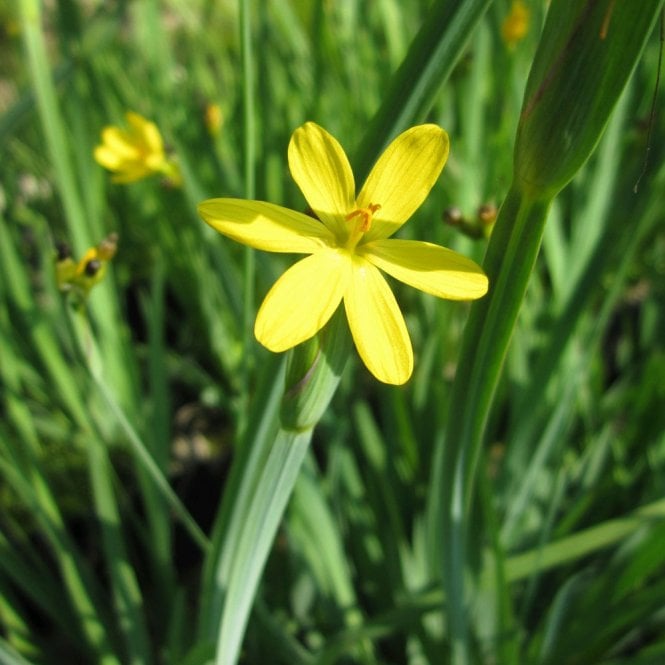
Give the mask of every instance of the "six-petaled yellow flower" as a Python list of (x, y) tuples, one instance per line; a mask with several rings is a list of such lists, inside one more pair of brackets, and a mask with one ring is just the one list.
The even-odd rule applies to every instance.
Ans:
[(176, 163), (166, 155), (162, 137), (156, 125), (137, 113), (127, 112), (126, 117), (128, 124), (128, 129), (108, 125), (101, 132), (102, 143), (95, 148), (94, 157), (98, 163), (114, 173), (112, 180), (117, 183), (131, 183), (155, 174), (163, 174), (172, 185), (179, 185), (182, 180)]
[(428, 195), (447, 159), (449, 144), (447, 133), (431, 123), (411, 128), (395, 139), (376, 163), (357, 197), (352, 170), (342, 147), (327, 131), (310, 121), (293, 133), (287, 153), (292, 175), (318, 219), (266, 202), (231, 199), (211, 199), (200, 204), (198, 210), (203, 219), (219, 232), (239, 242), (264, 251), (310, 254), (287, 270), (271, 288), (259, 310), (255, 324), (255, 334), (259, 342), (274, 352), (284, 351), (316, 335), (343, 301), (354, 343), (367, 368), (381, 381), (398, 385), (407, 381), (413, 370), (413, 351), (403, 316), (381, 270), (399, 280), (434, 296), (458, 300), (476, 299), (487, 293), (488, 281), (481, 269), (472, 261), (444, 247), (426, 242), (390, 238), (412, 215)]

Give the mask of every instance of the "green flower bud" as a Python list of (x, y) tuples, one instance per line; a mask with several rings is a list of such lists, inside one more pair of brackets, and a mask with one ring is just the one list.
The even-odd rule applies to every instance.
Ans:
[(343, 308), (340, 307), (322, 331), (306, 342), (292, 349), (287, 366), (284, 394), (280, 414), (281, 424), (284, 430), (301, 431), (313, 428), (323, 415), (337, 387), (348, 356), (351, 350), (350, 337), (346, 328)]

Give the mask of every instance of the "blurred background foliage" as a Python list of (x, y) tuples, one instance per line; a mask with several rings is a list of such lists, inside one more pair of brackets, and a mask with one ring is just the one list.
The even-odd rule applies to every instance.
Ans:
[[(258, 253), (249, 264), (244, 250), (207, 228), (196, 215), (195, 204), (211, 196), (246, 196), (250, 171), (256, 197), (305, 211), (306, 203), (289, 177), (285, 153), (291, 131), (308, 119), (325, 126), (353, 154), (429, 8), (423, 0), (247, 2), (254, 85), (245, 99), (248, 71), (242, 60), (239, 6), (234, 1), (48, 1), (31, 25), (32, 2), (0, 3), (0, 600), (0, 663), (205, 663), (212, 646), (200, 637), (199, 582), (209, 536), (231, 462), (281, 386), (281, 363), (249, 336), (257, 304), (291, 258)], [(555, 201), (508, 356), (490, 422), (471, 526), (478, 559), (469, 562), (474, 661), (489, 663), (660, 663), (665, 659), (665, 495), (665, 252), (662, 88), (656, 89), (660, 42), (652, 37), (594, 156)], [(434, 450), (442, 435), (467, 307), (395, 286), (417, 353), (414, 377), (403, 389), (379, 385), (353, 358), (331, 407), (319, 427), (262, 580), (240, 661), (248, 663), (444, 663), (447, 637), (440, 587), (428, 574), (425, 519)], [(427, 117), (450, 132), (451, 155), (442, 177), (402, 235), (441, 243), (481, 262), (492, 222), (510, 184), (514, 138), (525, 84), (546, 11), (545, 2), (526, 0), (529, 27), (522, 39), (507, 42), (502, 27), (514, 3), (495, 0), (473, 32)], [(180, 188), (154, 178), (118, 186), (92, 157), (104, 126), (123, 125), (129, 109), (155, 121), (184, 177)], [(82, 299), (58, 290), (55, 267), (59, 243), (67, 243), (76, 261), (113, 232), (119, 244), (103, 279)], [(43, 72), (51, 72), (55, 95), (50, 96)], [(246, 148), (248, 114), (254, 149)], [(649, 117), (655, 89), (657, 113)]]

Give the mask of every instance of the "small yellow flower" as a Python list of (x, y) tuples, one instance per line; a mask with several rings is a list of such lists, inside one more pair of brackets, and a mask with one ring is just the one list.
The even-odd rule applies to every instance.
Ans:
[(501, 30), (503, 39), (507, 46), (512, 49), (520, 41), (526, 36), (529, 26), (530, 12), (528, 8), (522, 0), (513, 0), (510, 12), (503, 22)]
[(125, 129), (114, 126), (106, 126), (101, 133), (102, 143), (95, 148), (94, 157), (99, 164), (115, 174), (112, 179), (114, 183), (130, 183), (158, 173), (166, 176), (170, 183), (177, 186), (182, 182), (177, 164), (166, 156), (161, 135), (156, 125), (137, 113), (128, 112), (126, 116), (129, 128)]
[(310, 254), (287, 270), (271, 288), (259, 310), (255, 324), (255, 334), (259, 342), (274, 352), (284, 351), (314, 336), (325, 325), (343, 300), (354, 343), (365, 365), (377, 379), (392, 385), (407, 382), (413, 370), (413, 354), (409, 335), (397, 302), (380, 270), (403, 282), (438, 297), (462, 300), (477, 299), (486, 293), (489, 281), (474, 262), (444, 247), (421, 241), (389, 239), (427, 198), (447, 159), (449, 144), (447, 133), (431, 123), (411, 128), (396, 138), (377, 161), (357, 198), (350, 164), (340, 144), (320, 126), (310, 122), (295, 130), (287, 152), (292, 175), (318, 219), (266, 202), (231, 199), (210, 199), (197, 207), (204, 220), (219, 232), (239, 242), (264, 251)]

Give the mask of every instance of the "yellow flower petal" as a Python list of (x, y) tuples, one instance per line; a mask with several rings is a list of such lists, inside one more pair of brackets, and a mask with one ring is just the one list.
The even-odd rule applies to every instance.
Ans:
[(447, 133), (437, 125), (427, 124), (414, 127), (402, 133), (387, 148), (374, 166), (358, 197), (357, 203), (359, 208), (366, 208), (371, 204), (382, 206), (374, 215), (371, 229), (365, 236), (365, 242), (389, 237), (420, 207), (438, 178), (446, 162), (449, 150), (449, 141)]
[(349, 284), (351, 271), (351, 262), (350, 255), (343, 251), (330, 249), (321, 251), (298, 262), (284, 273), (273, 286), (266, 296), (259, 310), (255, 324), (255, 335), (258, 341), (272, 351), (279, 352), (291, 348), (315, 335), (328, 321), (337, 308)]
[(236, 241), (263, 251), (297, 253), (311, 253), (334, 244), (334, 238), (329, 230), (321, 223), (308, 216), (271, 203), (238, 199), (219, 198), (203, 201), (198, 207), (198, 213), (212, 228)]
[(405, 383), (410, 377), (413, 367), (413, 354), (409, 335), (400, 309), (390, 288), (378, 269), (360, 257), (355, 256), (353, 260), (352, 282), (344, 297), (345, 310), (355, 345), (361, 358), (371, 373), (378, 379), (386, 383), (398, 385)]
[(163, 153), (163, 143), (161, 135), (156, 125), (139, 114), (130, 111), (126, 113), (126, 117), (129, 124), (133, 129), (135, 134), (135, 139), (141, 142), (146, 151), (154, 153)]
[(359, 248), (362, 255), (373, 264), (395, 278), (411, 286), (438, 297), (456, 300), (472, 300), (484, 295), (488, 288), (488, 279), (479, 266), (471, 260), (449, 249), (431, 243), (408, 240), (386, 239), (377, 241)]
[(121, 160), (135, 160), (140, 156), (140, 152), (129, 134), (125, 131), (117, 127), (111, 126), (106, 126), (101, 133), (102, 143), (108, 150), (116, 153)]
[(355, 185), (352, 171), (345, 153), (338, 141), (322, 128), (312, 122), (307, 122), (293, 133), (288, 150), (289, 167), (293, 178), (298, 185), (308, 203), (318, 216), (338, 238), (345, 238), (348, 234), (345, 216), (355, 208)]
[(77, 265), (75, 274), (79, 276), (83, 275), (86, 269), (89, 262), (99, 259), (98, 249), (95, 247), (88, 249), (80, 260)]
[(116, 169), (116, 173), (112, 176), (111, 181), (117, 184), (125, 184), (139, 181), (140, 180), (153, 174), (154, 172), (140, 163), (125, 163), (120, 168)]
[(118, 152), (111, 149), (105, 145), (100, 145), (95, 148), (93, 155), (96, 161), (102, 166), (110, 170), (116, 170), (126, 161), (125, 158), (118, 154)]

